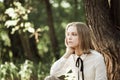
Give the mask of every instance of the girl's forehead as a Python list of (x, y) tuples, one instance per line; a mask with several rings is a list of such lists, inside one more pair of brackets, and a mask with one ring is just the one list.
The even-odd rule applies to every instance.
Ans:
[(75, 26), (70, 26), (67, 28), (67, 32), (71, 31), (75, 31), (76, 33), (77, 30)]

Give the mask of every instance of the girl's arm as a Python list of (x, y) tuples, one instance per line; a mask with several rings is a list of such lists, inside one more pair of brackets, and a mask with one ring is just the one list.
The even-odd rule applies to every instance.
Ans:
[(71, 48), (67, 47), (66, 52), (63, 56), (52, 65), (50, 72), (51, 75), (58, 76), (64, 75), (66, 73), (70, 70), (72, 58), (71, 54), (72, 54), (74, 50)]
[(71, 62), (72, 58), (71, 60), (72, 56), (71, 55), (74, 51), (74, 49), (68, 46), (68, 44), (66, 39), (65, 37), (65, 41), (66, 51), (64, 55), (52, 65), (50, 72), (51, 75), (59, 77), (59, 76), (63, 75), (69, 71), (71, 66)]
[(70, 70), (70, 57), (68, 58), (61, 57), (60, 59), (55, 62), (52, 66), (50, 71), (50, 75), (57, 76), (58, 77), (65, 74), (66, 73)]

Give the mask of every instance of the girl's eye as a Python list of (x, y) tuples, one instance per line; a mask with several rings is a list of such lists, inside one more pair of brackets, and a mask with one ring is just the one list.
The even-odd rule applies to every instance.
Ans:
[(74, 36), (77, 36), (77, 34), (75, 33), (71, 34)]
[(77, 36), (77, 33), (66, 33), (66, 36), (71, 36), (69, 35), (73, 36)]

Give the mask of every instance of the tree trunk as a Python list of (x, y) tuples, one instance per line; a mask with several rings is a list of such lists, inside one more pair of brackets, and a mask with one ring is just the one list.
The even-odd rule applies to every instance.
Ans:
[(49, 29), (50, 40), (51, 40), (53, 52), (55, 57), (57, 58), (55, 59), (59, 59), (60, 58), (59, 49), (57, 37), (56, 37), (54, 28), (53, 19), (52, 12), (51, 5), (49, 1), (50, 0), (44, 0), (45, 2), (47, 14), (47, 18)]
[(119, 31), (115, 26), (112, 21), (112, 18), (110, 16), (110, 8), (107, 0), (84, 0), (86, 13), (87, 21), (88, 24), (91, 30), (92, 35), (92, 39), (95, 49), (102, 53), (105, 59), (106, 65), (107, 66), (108, 80), (120, 80), (120, 64), (119, 60), (120, 54), (120, 33)]
[(114, 26), (117, 28), (120, 33), (120, 0), (111, 0), (111, 2), (110, 7), (111, 5), (110, 11), (113, 24), (117, 26)]
[(36, 45), (35, 40), (36, 39), (32, 38), (30, 39), (28, 34), (27, 36), (27, 33), (21, 31), (20, 34), (19, 32), (21, 42), (24, 50), (24, 54), (27, 59), (34, 61), (37, 63), (39, 62), (40, 58), (40, 56), (38, 54)]
[(75, 19), (77, 14), (78, 16), (78, 0), (74, 0), (74, 17)]
[[(11, 33), (12, 29), (10, 27), (8, 30), (8, 35), (10, 39), (11, 43), (11, 48), (13, 55), (13, 56), (16, 60), (17, 57), (18, 59), (21, 58), (21, 54), (19, 53), (23, 53), (23, 49), (21, 43), (18, 32), (14, 32), (16, 33), (12, 35)], [(4, 0), (4, 4), (6, 9), (10, 7), (10, 4), (12, 4), (14, 0)], [(11, 18), (7, 17), (7, 21), (8, 20)], [(18, 44), (20, 45), (15, 45)], [(16, 38), (17, 38), (17, 39), (16, 40)]]

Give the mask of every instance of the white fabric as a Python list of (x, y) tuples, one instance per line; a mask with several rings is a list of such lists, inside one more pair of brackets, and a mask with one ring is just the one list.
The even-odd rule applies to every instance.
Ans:
[[(91, 54), (83, 54), (80, 56), (83, 61), (84, 67), (84, 80), (107, 80), (106, 69), (106, 68), (103, 56), (101, 54), (94, 50), (91, 50)], [(72, 70), (73, 74), (72, 76), (75, 76), (75, 79), (73, 80), (79, 80), (77, 79), (78, 77), (78, 71), (80, 71), (75, 65), (76, 61), (78, 57), (76, 54), (73, 54), (68, 58), (67, 59), (62, 57), (53, 64), (50, 71), (50, 75), (52, 75), (58, 77), (65, 74), (70, 70)], [(79, 76), (80, 80), (82, 80), (82, 75), (80, 74)], [(72, 80), (74, 79), (70, 79), (68, 80)]]

